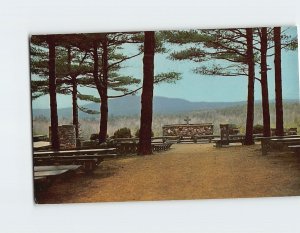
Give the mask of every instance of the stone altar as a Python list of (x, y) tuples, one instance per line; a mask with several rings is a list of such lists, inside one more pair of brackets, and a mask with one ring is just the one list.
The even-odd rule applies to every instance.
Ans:
[(201, 123), (199, 124), (179, 124), (165, 125), (162, 127), (163, 131), (163, 136), (172, 136), (189, 137), (191, 138), (195, 136), (208, 135), (213, 135), (213, 127), (214, 127), (212, 123)]

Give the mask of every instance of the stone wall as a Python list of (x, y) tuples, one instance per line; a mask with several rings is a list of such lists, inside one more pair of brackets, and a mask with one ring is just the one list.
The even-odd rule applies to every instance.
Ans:
[[(60, 125), (62, 126), (58, 126), (58, 131), (60, 143), (60, 148), (63, 149), (75, 149), (76, 147), (76, 138), (75, 125)], [(49, 136), (51, 142), (51, 125), (49, 128)]]
[(163, 129), (163, 136), (177, 136), (188, 137), (204, 135), (213, 135), (213, 124), (209, 123), (206, 123), (202, 124), (182, 124), (166, 125), (162, 127)]

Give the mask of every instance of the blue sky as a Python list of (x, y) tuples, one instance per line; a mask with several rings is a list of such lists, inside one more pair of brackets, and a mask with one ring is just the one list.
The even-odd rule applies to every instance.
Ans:
[[(165, 54), (155, 54), (155, 74), (162, 72), (174, 71), (182, 73), (182, 80), (177, 81), (176, 84), (160, 84), (155, 86), (154, 91), (154, 95), (175, 98), (180, 98), (192, 101), (222, 102), (245, 101), (247, 98), (247, 76), (235, 77), (223, 77), (205, 76), (193, 73), (192, 69), (197, 67), (197, 63), (189, 61), (170, 61)], [(288, 51), (282, 50), (282, 72), (283, 94), (283, 99), (299, 99), (299, 84), (298, 61), (298, 51)], [(124, 64), (125, 68), (120, 71), (125, 75), (132, 75), (137, 78), (142, 78), (143, 66), (142, 55), (128, 61)], [(269, 57), (268, 64), (271, 69), (268, 73), (269, 96), (270, 100), (275, 98), (274, 75), (274, 64), (273, 57)], [(49, 108), (49, 96), (47, 95), (39, 98), (33, 101), (33, 108)], [(71, 96), (66, 96), (58, 95), (57, 100), (59, 108), (71, 106)], [(259, 82), (256, 80), (255, 89), (255, 100), (261, 100), (261, 90)], [(87, 94), (93, 94), (98, 97), (96, 90), (85, 88), (80, 90)], [(297, 28), (295, 27), (288, 29), (292, 36), (297, 34)], [(256, 74), (259, 78), (259, 67), (256, 67)], [(133, 54), (135, 51), (128, 51), (129, 54)]]

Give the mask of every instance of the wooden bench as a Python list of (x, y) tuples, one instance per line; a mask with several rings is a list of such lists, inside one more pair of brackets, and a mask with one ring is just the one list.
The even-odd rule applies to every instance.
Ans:
[(117, 153), (122, 155), (125, 154), (133, 154), (137, 153), (138, 147), (138, 143), (132, 142), (120, 142), (116, 144), (117, 149)]
[(178, 143), (180, 141), (180, 137), (178, 136), (162, 136), (158, 137), (152, 137), (151, 139), (152, 143), (163, 143), (167, 142)]
[(70, 156), (71, 155), (92, 155), (103, 154), (114, 153), (116, 150), (116, 148), (106, 148), (104, 149), (92, 149), (74, 150), (69, 150), (51, 151), (53, 150), (45, 151), (38, 151), (34, 152), (34, 156), (47, 156), (51, 155), (53, 156), (66, 155)]
[(256, 139), (261, 141), (261, 147), (262, 155), (266, 155), (271, 151), (275, 151), (287, 149), (289, 145), (296, 144), (298, 143), (296, 142), (300, 139), (300, 135), (289, 135), (285, 136), (281, 136), (263, 137), (259, 137)]
[(63, 170), (69, 170), (73, 171), (77, 170), (82, 167), (79, 165), (53, 165), (51, 166), (34, 166), (34, 172), (44, 171), (48, 171)]
[(54, 180), (62, 177), (66, 177), (66, 176), (71, 174), (82, 167), (81, 165), (64, 165), (62, 166), (34, 166), (34, 183), (35, 191), (38, 191), (46, 189)]
[(114, 140), (113, 138), (113, 142), (114, 144), (123, 143), (137, 143), (139, 142), (139, 138), (115, 138)]
[(181, 137), (179, 136), (163, 136), (163, 143), (167, 142), (180, 143), (181, 141)]
[[(152, 143), (163, 143), (167, 142), (180, 143), (182, 140), (187, 139), (191, 140), (191, 137), (187, 137), (173, 136), (162, 136), (160, 137), (152, 137), (151, 140)], [(131, 147), (131, 144), (138, 144), (139, 142), (139, 138), (117, 138), (112, 140), (113, 146), (114, 144), (117, 148), (119, 144), (124, 144), (125, 146), (127, 142)]]
[(33, 142), (33, 149), (36, 151), (47, 150), (51, 149), (51, 143), (47, 141), (36, 141), (38, 142)]
[(48, 141), (48, 139), (47, 135), (33, 135), (33, 142), (44, 141)]
[(101, 162), (104, 159), (109, 158), (113, 158), (117, 156), (117, 154), (97, 154), (95, 155), (69, 155), (71, 156), (65, 155), (61, 155), (43, 156), (34, 156), (34, 161), (40, 161), (44, 160), (48, 161), (53, 160), (63, 159), (72, 161), (80, 159), (96, 159), (96, 160)]
[(100, 163), (96, 161), (98, 160), (92, 159), (79, 159), (74, 162), (74, 163), (78, 165), (78, 164), (83, 166), (83, 170), (87, 173), (92, 173), (99, 164)]
[(165, 151), (169, 149), (170, 149), (170, 148), (173, 143), (169, 143), (168, 142), (164, 143), (161, 143), (157, 144), (159, 143), (152, 144), (152, 151), (155, 152), (161, 151)]
[(297, 128), (290, 128), (288, 129), (287, 130), (287, 135), (297, 135)]
[(63, 170), (58, 170), (42, 171), (35, 171), (34, 173), (34, 177), (50, 177), (54, 176), (57, 177), (62, 175), (68, 172), (70, 170), (66, 169), (61, 169)]
[(271, 139), (271, 143), (273, 146), (275, 151), (276, 150), (281, 151), (286, 151), (290, 149), (288, 147), (292, 145), (298, 145), (300, 142), (300, 138), (296, 138), (292, 137), (290, 138), (283, 138), (275, 139)]
[(300, 145), (299, 144), (295, 145), (291, 145), (287, 147), (289, 148), (295, 153), (298, 155), (300, 155)]
[(114, 154), (98, 154), (96, 155), (77, 155), (69, 156), (65, 155), (57, 156), (35, 156), (34, 159), (34, 164), (37, 165), (54, 165), (59, 164), (70, 165), (74, 164), (75, 165), (82, 165), (85, 172), (90, 172), (94, 170), (104, 159), (109, 158), (114, 158), (118, 155)]
[(196, 136), (192, 136), (191, 140), (192, 139), (194, 143), (197, 143), (199, 139), (200, 140), (208, 140), (209, 143), (211, 143), (213, 138), (219, 137), (216, 135), (194, 135)]
[(242, 143), (242, 145), (244, 145), (245, 137), (245, 135), (241, 134), (239, 134), (239, 130), (237, 126), (235, 124), (231, 124), (225, 123), (227, 124), (220, 124), (220, 137), (219, 139), (215, 139), (211, 140), (216, 143), (215, 144), (216, 147), (229, 146), (230, 143)]
[(72, 150), (48, 151), (34, 151), (33, 157), (34, 165), (82, 165), (83, 170), (87, 173), (92, 172), (104, 159), (109, 158), (113, 158), (117, 156), (114, 152), (116, 152), (116, 148), (107, 148), (103, 149), (94, 149)]
[(245, 137), (245, 135), (241, 135), (240, 134), (236, 135), (229, 135), (229, 138), (225, 140), (226, 139), (220, 139), (222, 138), (216, 139), (212, 139), (212, 140), (215, 144), (216, 147), (219, 148), (223, 146), (227, 146), (231, 143), (242, 143), (242, 145), (244, 145)]
[(188, 142), (192, 142), (197, 143), (199, 139), (200, 140), (208, 140), (209, 144), (215, 137), (219, 137), (216, 135), (194, 135), (192, 136), (163, 136), (162, 139), (163, 142), (183, 143)]
[[(117, 147), (117, 153), (122, 155), (129, 154), (135, 154), (138, 152), (138, 148), (139, 144), (138, 143), (128, 142), (121, 142), (116, 145)], [(173, 143), (169, 142), (163, 142), (165, 143), (158, 142), (154, 142), (150, 145), (152, 146), (152, 151), (156, 151), (156, 152), (165, 150), (170, 149), (170, 148)]]
[[(211, 143), (213, 138), (220, 137), (217, 135), (195, 135), (191, 136), (164, 136), (160, 138), (162, 138), (162, 142), (168, 142), (179, 143), (192, 142), (196, 143), (200, 140), (208, 140), (209, 143)], [(154, 138), (157, 139), (158, 137)]]
[(74, 166), (80, 166), (82, 171), (83, 171), (86, 173), (90, 173), (94, 171), (95, 169), (100, 163), (97, 159), (91, 159), (93, 158), (87, 159), (74, 159), (76, 160), (65, 159), (59, 158), (61, 159), (52, 160), (45, 162), (44, 160), (44, 164), (59, 164), (62, 166), (69, 166), (70, 164)]

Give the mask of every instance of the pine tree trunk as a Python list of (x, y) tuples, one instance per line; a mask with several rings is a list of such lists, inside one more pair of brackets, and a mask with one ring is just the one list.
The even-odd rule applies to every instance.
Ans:
[(270, 135), (270, 120), (269, 103), (268, 90), (267, 69), (267, 29), (268, 28), (264, 27), (261, 30), (261, 50), (260, 48), (261, 56), (261, 81), (262, 101), (263, 121), (263, 136), (265, 137), (269, 137)]
[[(101, 97), (101, 89), (102, 89), (98, 76), (99, 65), (98, 50), (98, 43), (96, 39), (93, 42), (93, 61), (94, 59), (93, 76), (94, 80), (98, 93), (99, 93), (101, 102), (100, 107), (100, 113), (101, 111), (102, 100)], [(100, 143), (100, 130), (99, 128), (98, 142)], [(101, 126), (101, 121), (100, 123), (100, 128)]]
[(71, 48), (69, 45), (68, 50), (68, 72), (71, 77), (72, 89), (72, 111), (73, 125), (75, 125), (76, 144), (76, 146), (78, 146), (79, 132), (79, 124), (78, 117), (77, 98), (77, 83), (76, 76), (71, 73), (71, 65), (72, 61), (71, 54)]
[(249, 28), (246, 29), (247, 45), (247, 53), (248, 73), (248, 88), (247, 109), (246, 129), (245, 144), (246, 145), (250, 145), (254, 144), (253, 137), (253, 132), (254, 112), (254, 76), (255, 78), (254, 69), (254, 65), (253, 44), (253, 29)]
[(282, 87), (281, 66), (281, 28), (279, 27), (274, 27), (274, 35), (275, 53), (275, 57), (274, 61), (275, 65), (275, 87), (276, 115), (276, 135), (279, 136), (284, 136), (283, 115), (282, 92)]
[(60, 145), (59, 145), (58, 124), (57, 106), (56, 93), (56, 85), (55, 58), (56, 54), (55, 49), (55, 40), (54, 36), (49, 35), (47, 38), (47, 42), (49, 47), (49, 60), (48, 64), (49, 74), (49, 89), (50, 101), (51, 121), (51, 142), (53, 150), (59, 150)]
[(75, 76), (72, 76), (72, 105), (73, 121), (73, 125), (75, 125), (76, 141), (76, 145), (79, 139), (79, 126), (78, 115), (77, 98), (77, 81)]
[(144, 75), (143, 80), (143, 86), (141, 100), (141, 117), (140, 122), (139, 145), (139, 154), (142, 155), (152, 154), (151, 141), (152, 122), (153, 102), (153, 94), (154, 72), (154, 60), (155, 38), (155, 33), (152, 31), (148, 32), (145, 32), (144, 47), (143, 70)]
[(106, 141), (107, 132), (108, 116), (108, 98), (107, 94), (108, 82), (108, 51), (107, 38), (105, 37), (102, 41), (102, 46), (103, 50), (102, 57), (102, 64), (103, 74), (101, 84), (101, 95), (100, 122), (100, 123), (99, 143), (102, 143)]

